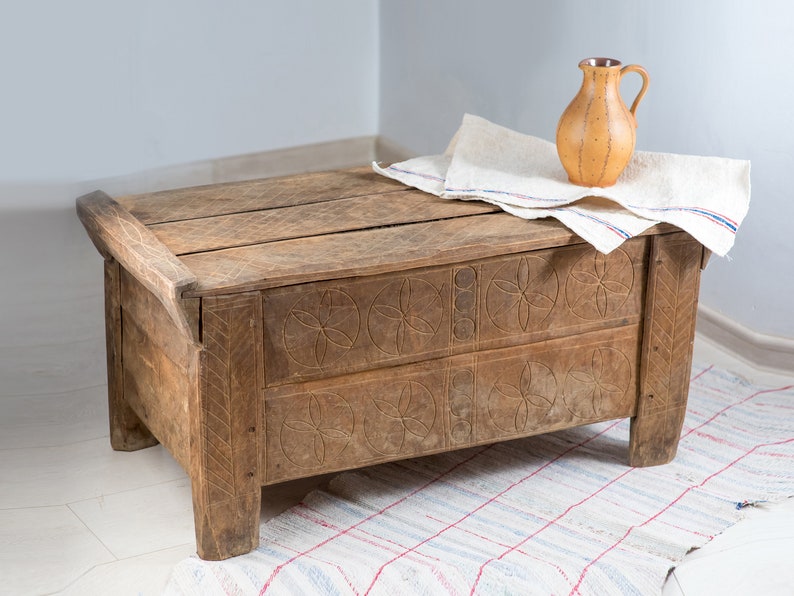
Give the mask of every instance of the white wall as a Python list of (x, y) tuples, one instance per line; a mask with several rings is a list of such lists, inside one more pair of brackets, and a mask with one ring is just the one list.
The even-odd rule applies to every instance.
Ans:
[[(578, 59), (602, 53), (645, 65), (652, 74), (651, 90), (639, 111), (639, 147), (644, 149), (725, 155), (753, 160), (753, 205), (732, 254), (733, 260), (715, 259), (704, 276), (703, 302), (756, 331), (794, 337), (794, 318), (790, 306), (794, 283), (794, 237), (785, 225), (794, 218), (794, 204), (785, 188), (794, 150), (792, 114), (794, 95), (786, 70), (794, 24), (794, 8), (784, 0), (733, 2), (718, 0), (643, 2), (628, 0), (489, 1), (465, 0), (372, 0), (190, 1), (33, 0), (6, 7), (0, 19), (1, 90), (0, 97), (0, 395), (45, 391), (52, 383), (103, 382), (101, 261), (73, 213), (75, 196), (100, 186), (114, 193), (160, 188), (165, 180), (141, 172), (278, 148), (379, 133), (421, 154), (441, 151), (466, 110), (531, 134), (552, 138), (558, 116), (579, 86)], [(203, 182), (187, 168), (184, 183)]]
[[(157, 167), (377, 133), (377, 2), (345, 0), (329, 3), (321, 0), (259, 1), (182, 0), (125, 2), (100, 0), (18, 2), (0, 18), (0, 52), (3, 58), (2, 135), (5, 142), (0, 144), (0, 183), (87, 180), (127, 174)], [(0, 208), (15, 199), (5, 196)]]
[(189, 164), (267, 150), (370, 135), (377, 133), (378, 87), (378, 3), (374, 0), (236, 0), (143, 0), (132, 2), (105, 0), (36, 0), (4, 4), (0, 19), (0, 337), (0, 396), (44, 392), (54, 385), (66, 389), (80, 383), (104, 381), (102, 282), (102, 262), (74, 214), (74, 199), (99, 186), (112, 193), (153, 190), (172, 182), (148, 171), (185, 171), (186, 183), (207, 181), (190, 175)]
[[(728, 260), (715, 258), (703, 276), (701, 302), (756, 332), (794, 338), (794, 232), (794, 199), (788, 185), (794, 162), (794, 85), (789, 75), (794, 36), (794, 4), (786, 0), (668, 0), (660, 2), (565, 0), (493, 0), (487, 3), (476, 0), (408, 0), (381, 4), (381, 134), (418, 154), (440, 152), (467, 111), (523, 132), (553, 140), (558, 118), (581, 84), (577, 61), (588, 56), (606, 56), (644, 65), (652, 75), (649, 92), (639, 109), (638, 149), (743, 158), (752, 160), (753, 203)], [(627, 79), (622, 90), (630, 102), (640, 82)]]

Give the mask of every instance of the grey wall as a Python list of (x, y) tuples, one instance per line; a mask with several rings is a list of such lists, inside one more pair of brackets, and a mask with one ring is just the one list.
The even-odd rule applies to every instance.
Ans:
[[(110, 2), (102, 0), (16, 2), (0, 19), (3, 93), (0, 99), (3, 141), (0, 145), (0, 186), (71, 182), (119, 176), (165, 166), (377, 133), (377, 2), (345, 0), (330, 3), (319, 0), (294, 0), (280, 2), (197, 0)], [(17, 192), (0, 195), (0, 208), (52, 202), (31, 193), (21, 200)]]
[[(564, 0), (490, 0), (408, 0), (381, 3), (381, 91), (380, 134), (419, 154), (441, 152), (466, 111), (515, 129), (554, 141), (556, 121), (582, 82), (577, 63), (583, 57), (606, 56), (645, 66), (652, 76), (649, 92), (638, 111), (638, 149), (751, 159), (753, 203), (729, 259), (713, 259), (703, 278), (701, 302), (756, 332), (794, 338), (794, 232), (794, 200), (788, 186), (794, 164), (794, 86), (788, 74), (794, 43), (794, 5), (787, 0), (667, 0), (663, 2)], [(624, 80), (623, 94), (630, 102), (640, 83)]]
[(3, 92), (0, 96), (0, 395), (45, 391), (48, 386), (104, 380), (100, 259), (74, 215), (74, 198), (99, 186), (115, 194), (161, 188), (175, 180), (158, 177), (158, 168), (178, 167), (185, 184), (203, 181), (179, 164), (378, 133), (420, 154), (441, 151), (466, 110), (531, 134), (552, 139), (557, 118), (580, 85), (577, 63), (581, 57), (606, 54), (647, 66), (652, 76), (651, 90), (639, 111), (639, 148), (749, 158), (753, 161), (753, 203), (730, 260), (716, 258), (704, 276), (703, 302), (756, 331), (794, 337), (794, 320), (789, 305), (794, 287), (794, 240), (787, 227), (794, 210), (785, 182), (793, 170), (794, 95), (786, 71), (794, 30), (794, 7), (783, 0), (734, 2), (717, 0), (646, 2), (623, 0), (582, 1), (364, 0), (266, 2), (242, 0), (233, 7), (219, 0), (119, 3), (100, 0), (44, 1), (17, 4), (0, 18)]
[(102, 262), (75, 216), (75, 197), (100, 187), (116, 195), (209, 181), (191, 164), (274, 149), (377, 134), (378, 85), (378, 3), (374, 0), (292, 0), (279, 2), (202, 0), (111, 2), (103, 0), (44, 1), (5, 3), (0, 15), (0, 287), (0, 396), (35, 394), (104, 382)]

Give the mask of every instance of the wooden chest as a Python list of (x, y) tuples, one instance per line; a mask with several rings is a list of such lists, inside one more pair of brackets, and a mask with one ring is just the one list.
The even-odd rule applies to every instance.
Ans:
[(348, 170), (184, 189), (113, 199), (99, 191), (77, 199), (78, 214), (105, 261), (108, 378), (112, 447), (129, 451), (161, 442), (189, 473), (192, 485), (198, 552), (202, 558), (220, 559), (247, 552), (258, 544), (261, 487), (281, 481), (520, 437), (610, 419), (632, 417), (628, 462), (636, 467), (666, 463), (674, 456), (685, 412), (703, 247), (685, 233), (663, 224), (604, 256), (554, 220), (523, 221), (484, 203), (445, 200), (410, 189), (363, 169)]

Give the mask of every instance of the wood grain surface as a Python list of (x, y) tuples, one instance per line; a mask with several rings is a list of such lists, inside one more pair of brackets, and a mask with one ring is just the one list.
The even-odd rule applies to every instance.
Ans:
[(100, 190), (77, 199), (77, 214), (98, 250), (106, 259), (113, 258), (130, 272), (162, 302), (178, 329), (189, 338), (194, 334), (180, 301), (183, 293), (196, 284), (196, 279), (192, 272), (139, 221), (118, 203)]
[(674, 458), (686, 410), (695, 331), (701, 267), (704, 263), (702, 246), (688, 234), (678, 233), (653, 237), (648, 274), (648, 292), (642, 353), (641, 381), (637, 416), (632, 419), (629, 461), (632, 466), (647, 466), (667, 463)]
[(399, 183), (376, 174), (368, 166), (343, 170), (299, 175), (169, 190), (118, 198), (118, 202), (144, 225), (217, 216), (226, 214), (256, 211), (319, 203), (359, 196), (365, 196), (390, 192), (405, 192), (408, 188)]
[(636, 406), (639, 325), (633, 325), (616, 330), (600, 331), (572, 337), (538, 342), (526, 346), (479, 352), (390, 369), (387, 376), (377, 371), (279, 387), (268, 391), (266, 410), (268, 430), (265, 447), (267, 454), (267, 483), (515, 438), (608, 419), (633, 416)]
[(605, 256), (555, 220), (521, 220), (482, 202), (451, 201), (414, 191), (362, 168), (176, 190), (112, 199), (100, 191), (78, 198), (78, 214), (105, 261), (108, 386), (112, 448), (130, 450), (162, 442), (191, 478), (198, 555), (221, 560), (257, 547), (262, 485), (525, 436), (613, 418), (632, 417), (628, 461), (635, 467), (662, 464), (674, 457), (686, 404), (700, 271), (708, 258), (699, 243), (670, 225), (657, 225)]

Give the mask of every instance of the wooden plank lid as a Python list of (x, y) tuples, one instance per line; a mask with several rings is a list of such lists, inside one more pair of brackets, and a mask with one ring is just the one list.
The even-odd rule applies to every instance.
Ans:
[[(502, 212), (496, 207), (480, 201), (452, 201), (414, 190), (372, 172), (368, 167), (172, 190), (118, 198), (114, 211), (125, 211), (125, 221), (136, 221), (155, 254), (172, 253), (196, 282), (180, 286), (183, 297), (205, 296), (427, 266), (582, 242), (578, 237), (554, 220), (525, 221)], [(94, 221), (89, 232), (99, 247), (115, 242), (111, 231), (113, 221)], [(146, 250), (135, 253), (145, 260)]]

